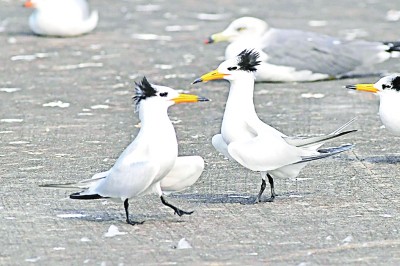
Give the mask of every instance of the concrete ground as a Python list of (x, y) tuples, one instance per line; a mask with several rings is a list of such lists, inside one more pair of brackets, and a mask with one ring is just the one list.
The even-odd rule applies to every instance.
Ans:
[[(224, 82), (190, 85), (195, 78), (217, 67), (224, 52), (225, 44), (206, 46), (202, 42), (208, 35), (224, 28), (235, 18), (246, 15), (268, 19), (270, 24), (276, 27), (310, 30), (343, 37), (357, 37), (372, 40), (395, 40), (400, 38), (399, 23), (385, 20), (388, 9), (400, 10), (400, 1), (311, 1), (300, 0), (286, 1), (238, 0), (170, 1), (96, 0), (90, 4), (100, 12), (100, 22), (94, 33), (77, 38), (40, 38), (30, 32), (27, 22), (30, 11), (21, 8), (22, 1), (0, 0), (0, 265), (7, 265), (196, 265), (400, 265), (400, 218), (399, 139), (382, 128), (377, 112), (379, 98), (367, 93), (346, 91), (342, 85), (358, 82), (375, 82), (378, 77), (298, 84), (258, 84), (255, 93), (256, 108), (262, 119), (289, 135), (317, 134), (330, 132), (353, 117), (359, 117), (352, 127), (360, 131), (329, 144), (356, 143), (354, 150), (331, 158), (311, 163), (301, 173), (297, 180), (285, 179), (275, 180), (278, 195), (274, 203), (242, 206), (241, 201), (256, 194), (260, 184), (259, 175), (225, 159), (214, 150), (210, 138), (218, 133), (229, 86)], [(211, 98), (213, 102), (175, 106), (170, 109), (170, 116), (175, 125), (182, 155), (200, 155), (206, 160), (206, 168), (201, 178), (191, 189), (168, 198), (182, 209), (195, 211), (192, 216), (177, 217), (154, 194), (131, 200), (131, 212), (133, 219), (146, 221), (143, 225), (133, 227), (126, 224), (122, 203), (107, 201), (76, 201), (68, 199), (70, 191), (39, 188), (39, 184), (73, 182), (88, 178), (94, 173), (107, 170), (138, 132), (138, 118), (133, 106), (134, 81), (139, 81), (145, 74), (151, 82), (185, 90)], [(400, 60), (393, 59), (383, 64), (372, 66), (373, 70), (400, 71)], [(112, 224), (124, 233), (113, 237), (104, 236)], [(191, 249), (174, 249), (183, 237), (191, 244)]]

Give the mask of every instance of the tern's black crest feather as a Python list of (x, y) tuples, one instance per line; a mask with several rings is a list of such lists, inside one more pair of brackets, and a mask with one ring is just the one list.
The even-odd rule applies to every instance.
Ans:
[(238, 69), (251, 72), (255, 72), (257, 70), (256, 67), (257, 66), (262, 62), (258, 60), (259, 58), (259, 53), (255, 51), (254, 50), (254, 49), (249, 50), (245, 49), (238, 55), (239, 59), (238, 65), (240, 68)]
[(135, 90), (136, 95), (133, 97), (136, 105), (137, 106), (139, 105), (140, 101), (149, 97), (155, 96), (157, 91), (155, 90), (145, 77), (144, 76), (142, 80), (139, 84), (135, 82), (136, 85)]
[(397, 91), (400, 91), (400, 76), (396, 76), (393, 80), (392, 83), (393, 87), (391, 87)]

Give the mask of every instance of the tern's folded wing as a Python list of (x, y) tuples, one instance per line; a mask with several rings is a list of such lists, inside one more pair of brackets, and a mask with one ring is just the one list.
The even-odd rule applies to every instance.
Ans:
[(95, 187), (92, 187), (88, 190), (92, 193), (98, 194), (104, 197), (125, 198), (130, 198), (138, 195), (152, 185), (159, 171), (160, 167), (157, 162), (149, 161), (136, 161), (126, 165), (115, 165), (110, 171), (107, 177), (99, 182)]
[(204, 169), (204, 161), (202, 157), (198, 156), (181, 156), (176, 159), (174, 166), (170, 172), (161, 180), (161, 188), (163, 192), (167, 194), (180, 191), (190, 187), (196, 182), (201, 175)]
[(285, 140), (280, 137), (267, 137), (259, 136), (249, 140), (232, 142), (228, 146), (228, 152), (236, 161), (245, 167), (255, 171), (264, 171), (273, 170), (286, 165), (294, 163), (301, 160), (302, 150), (296, 147), (289, 145)]

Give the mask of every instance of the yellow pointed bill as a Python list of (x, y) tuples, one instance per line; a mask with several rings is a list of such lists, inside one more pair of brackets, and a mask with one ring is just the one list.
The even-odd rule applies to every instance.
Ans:
[(357, 90), (362, 91), (370, 92), (375, 93), (379, 91), (379, 90), (374, 87), (374, 84), (357, 84), (353, 85), (347, 85), (346, 88), (349, 89)]
[(218, 70), (215, 70), (205, 74), (199, 78), (195, 80), (192, 84), (198, 83), (201, 82), (206, 82), (212, 80), (217, 80), (222, 79), (229, 74), (220, 73)]
[(171, 99), (177, 104), (182, 103), (201, 102), (208, 101), (210, 100), (204, 97), (199, 96), (190, 94), (179, 94), (179, 96), (175, 98)]

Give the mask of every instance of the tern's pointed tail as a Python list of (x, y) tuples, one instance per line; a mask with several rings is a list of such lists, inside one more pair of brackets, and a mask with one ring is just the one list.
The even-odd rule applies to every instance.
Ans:
[(393, 42), (383, 42), (384, 44), (388, 46), (387, 52), (400, 52), (400, 41), (395, 41)]
[(85, 200), (90, 200), (104, 198), (108, 198), (97, 194), (85, 194), (85, 191), (81, 192), (77, 192), (70, 195), (71, 200), (72, 199)]
[(104, 172), (96, 174), (90, 179), (80, 181), (75, 183), (54, 184), (50, 184), (38, 185), (41, 187), (45, 188), (66, 189), (84, 189), (83, 191), (74, 193), (70, 195), (71, 200), (72, 199), (76, 199), (87, 200), (92, 199), (107, 198), (95, 193), (91, 193), (89, 188), (93, 185), (95, 185), (101, 180), (105, 178), (108, 172), (109, 171), (105, 172)]
[(342, 152), (349, 150), (355, 146), (352, 144), (345, 144), (337, 147), (333, 147), (320, 149), (318, 150), (319, 154), (318, 155), (303, 157), (301, 158), (303, 159), (295, 164), (307, 162), (324, 158), (329, 157)]
[(297, 147), (305, 147), (303, 148), (311, 147), (315, 147), (315, 150), (316, 149), (324, 144), (324, 142), (350, 133), (356, 132), (358, 130), (354, 130), (342, 131), (356, 120), (356, 118), (352, 118), (352, 119), (334, 131), (329, 134), (315, 137), (303, 138), (291, 138), (289, 137), (285, 138), (286, 142)]

